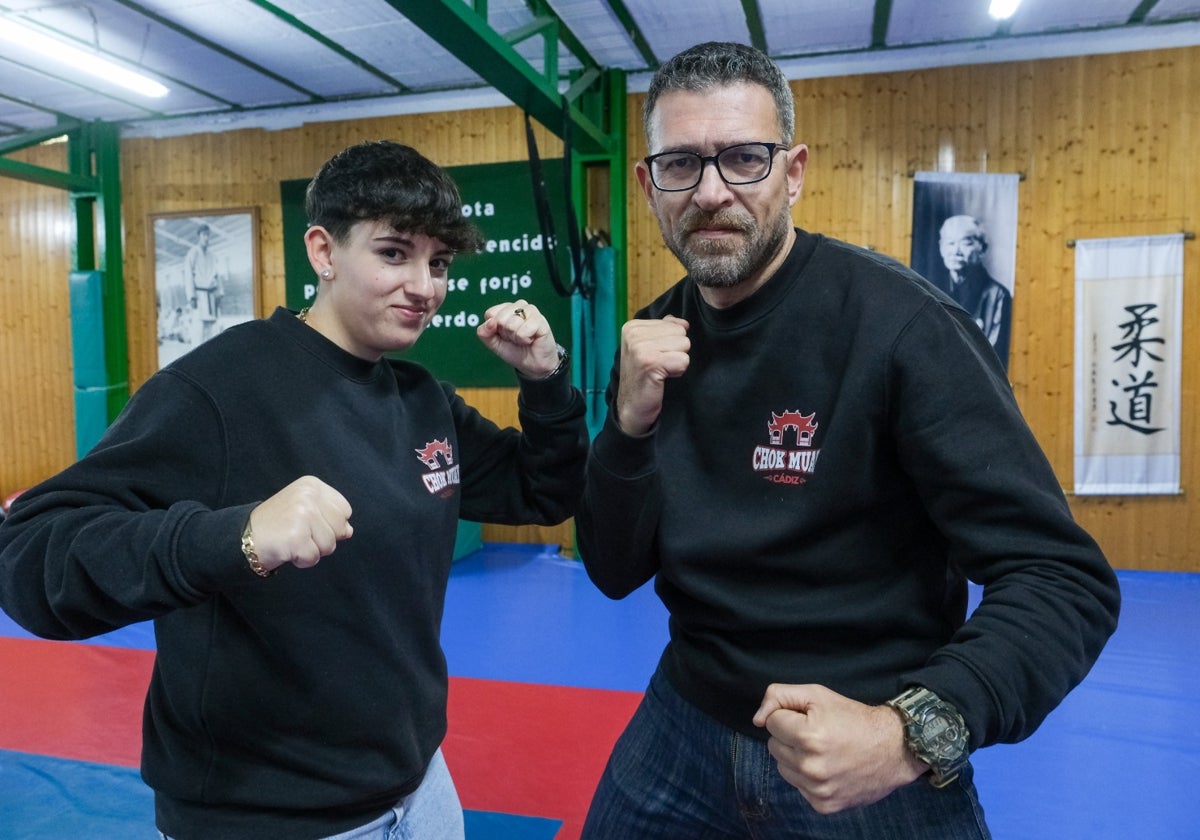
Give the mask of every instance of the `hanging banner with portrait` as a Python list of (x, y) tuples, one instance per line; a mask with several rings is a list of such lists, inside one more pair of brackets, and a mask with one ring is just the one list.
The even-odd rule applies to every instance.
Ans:
[(1156, 236), (1077, 240), (1075, 244), (1075, 361), (1074, 484), (1076, 494), (1172, 494), (1180, 492), (1180, 445), (1182, 344), (1183, 234)]
[(910, 266), (951, 296), (972, 315), (996, 351), (1003, 365), (1008, 368), (1015, 277), (1019, 174), (917, 172), (914, 177), (913, 220)]

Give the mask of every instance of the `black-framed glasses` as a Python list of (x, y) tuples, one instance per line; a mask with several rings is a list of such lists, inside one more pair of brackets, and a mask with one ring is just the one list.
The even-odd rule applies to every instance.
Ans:
[(777, 143), (756, 142), (739, 144), (718, 150), (714, 155), (707, 156), (685, 151), (668, 151), (644, 158), (654, 186), (661, 191), (683, 191), (692, 189), (700, 183), (705, 165), (712, 162), (724, 183), (733, 186), (752, 184), (767, 178), (771, 172), (775, 152), (788, 147)]

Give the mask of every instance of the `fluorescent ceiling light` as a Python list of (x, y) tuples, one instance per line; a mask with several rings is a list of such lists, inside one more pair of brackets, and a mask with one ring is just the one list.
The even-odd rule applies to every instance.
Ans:
[(33, 50), (46, 57), (148, 97), (160, 98), (168, 94), (169, 90), (158, 82), (122, 67), (111, 61), (63, 42), (50, 38), (33, 29), (7, 20), (0, 23), (0, 38)]
[(995, 19), (1000, 20), (1005, 20), (1011, 17), (1015, 12), (1020, 4), (1021, 0), (991, 0), (989, 8), (989, 15)]

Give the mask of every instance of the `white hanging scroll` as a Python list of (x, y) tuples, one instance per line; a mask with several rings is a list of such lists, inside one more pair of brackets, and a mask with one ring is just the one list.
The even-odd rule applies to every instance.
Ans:
[(1074, 473), (1076, 494), (1172, 494), (1180, 492), (1180, 446), (1182, 343), (1183, 234), (1174, 235), (1076, 240), (1075, 397)]

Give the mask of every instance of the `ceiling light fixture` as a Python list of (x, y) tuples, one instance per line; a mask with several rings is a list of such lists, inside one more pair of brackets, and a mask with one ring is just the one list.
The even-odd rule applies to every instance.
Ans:
[(991, 17), (998, 20), (1006, 20), (1013, 16), (1020, 4), (1021, 0), (991, 0), (988, 12)]
[(169, 90), (157, 81), (124, 68), (109, 60), (73, 46), (46, 36), (35, 30), (9, 21), (1, 21), (0, 26), (0, 38), (34, 51), (45, 57), (83, 71), (102, 79), (148, 97), (160, 98), (168, 94)]

